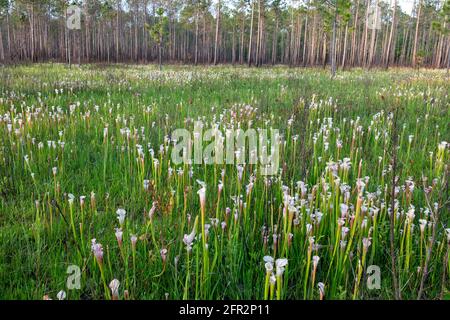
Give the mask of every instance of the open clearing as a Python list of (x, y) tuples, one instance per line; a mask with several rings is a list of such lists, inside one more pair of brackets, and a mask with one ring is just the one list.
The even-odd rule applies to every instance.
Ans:
[[(160, 73), (155, 66), (116, 66), (86, 65), (70, 69), (61, 64), (37, 64), (30, 66), (1, 67), (0, 89), (0, 298), (39, 299), (46, 295), (55, 300), (60, 290), (65, 290), (68, 299), (128, 298), (133, 299), (318, 299), (324, 295), (327, 299), (394, 298), (394, 277), (404, 299), (416, 299), (420, 290), (422, 297), (433, 299), (448, 296), (449, 252), (448, 167), (449, 155), (449, 82), (444, 70), (437, 71), (404, 69), (340, 72), (333, 81), (326, 70), (279, 67), (255, 69), (227, 67), (195, 67), (167, 66)], [(227, 129), (278, 129), (280, 134), (278, 141), (271, 140), (268, 149), (279, 148), (279, 168), (274, 175), (263, 176), (258, 165), (248, 163), (249, 149), (236, 151), (247, 158), (244, 164), (175, 164), (172, 157), (174, 130), (183, 128), (192, 133), (197, 120), (203, 121), (203, 130), (214, 128), (225, 136)], [(392, 273), (390, 226), (393, 221), (395, 278)], [(425, 268), (428, 275), (421, 285)], [(203, 149), (210, 143), (203, 140)]]

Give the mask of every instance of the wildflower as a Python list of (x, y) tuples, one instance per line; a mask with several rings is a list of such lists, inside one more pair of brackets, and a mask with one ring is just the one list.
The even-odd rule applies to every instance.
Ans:
[(325, 293), (325, 287), (324, 283), (320, 282), (319, 281), (318, 286), (320, 296), (320, 300), (323, 300)]
[(341, 239), (344, 240), (350, 229), (347, 227), (343, 227), (341, 231)]
[(56, 176), (58, 169), (57, 167), (53, 167), (52, 170), (53, 175)]
[(273, 239), (273, 246), (276, 247), (277, 243), (278, 235), (276, 234), (274, 234), (272, 235)]
[[(244, 167), (242, 165), (238, 165), (237, 168), (238, 174), (238, 178), (240, 182), (242, 180)], [(239, 158), (238, 155), (237, 158)]]
[(95, 238), (91, 240), (91, 250), (93, 253), (99, 265), (101, 266), (103, 261), (103, 248), (101, 244), (96, 242), (96, 240)]
[(122, 226), (124, 224), (126, 213), (125, 209), (119, 208), (119, 210), (118, 208), (116, 212), (117, 216), (118, 221), (119, 219), (119, 224)]
[(167, 256), (167, 254), (168, 250), (164, 248), (160, 250), (160, 253), (163, 263), (165, 263)]
[(277, 277), (280, 277), (284, 272), (285, 267), (288, 263), (288, 260), (285, 258), (280, 258), (275, 261), (276, 269), (276, 273)]
[(361, 207), (361, 211), (363, 215), (366, 214), (366, 213), (368, 209), (365, 205), (362, 205)]
[(137, 239), (138, 239), (136, 235), (131, 235), (130, 240), (132, 245), (132, 249), (134, 250), (136, 249)]
[(66, 292), (63, 290), (62, 290), (58, 292), (57, 295), (58, 300), (65, 300), (66, 298)]
[(80, 206), (83, 208), (86, 196), (80, 196), (79, 200), (80, 198)]
[(199, 195), (200, 203), (202, 210), (206, 209), (205, 208), (206, 200), (206, 185), (204, 184), (203, 183), (201, 189), (198, 190), (197, 194)]
[(312, 257), (313, 265), (313, 270), (316, 270), (319, 262), (320, 258), (319, 256), (314, 256)]
[(95, 208), (95, 193), (92, 191), (90, 194), (90, 199), (92, 208)]
[(215, 218), (211, 218), (210, 221), (211, 221), (211, 225), (214, 227), (217, 227), (219, 223), (219, 219)]
[(227, 225), (225, 221), (223, 221), (222, 220), (221, 225), (222, 230), (225, 230), (226, 229), (226, 225)]
[(449, 143), (445, 142), (447, 141), (441, 141), (443, 142), (439, 143), (438, 148), (438, 150), (440, 153), (444, 151), (446, 147)]
[(288, 207), (288, 211), (290, 216), (292, 216), (296, 213), (298, 212), (297, 208), (291, 204)]
[(265, 248), (266, 247), (268, 242), (268, 237), (266, 234), (263, 238), (263, 243)]
[(250, 182), (246, 187), (246, 195), (252, 194), (251, 193), (251, 192), (253, 188), (254, 185), (253, 182)]
[(274, 261), (273, 257), (269, 256), (264, 256), (263, 258), (264, 262), (273, 264), (274, 262)]
[(425, 228), (427, 224), (427, 220), (423, 219), (419, 219), (419, 225), (422, 236), (425, 230)]
[(266, 262), (265, 264), (265, 268), (267, 273), (271, 273), (273, 270), (273, 263), (269, 262)]
[(368, 223), (367, 217), (365, 217), (362, 222), (361, 224), (361, 228), (364, 229), (367, 227)]
[(189, 235), (185, 234), (183, 238), (183, 241), (186, 246), (188, 251), (190, 251), (193, 242), (195, 237), (195, 228)]
[(293, 233), (289, 233), (288, 236), (288, 245), (291, 246), (293, 237), (294, 237)]
[(348, 206), (346, 204), (342, 203), (340, 204), (341, 216), (342, 217), (346, 217), (348, 212)]
[(119, 247), (122, 247), (123, 237), (123, 232), (121, 228), (116, 228), (115, 234)]
[(270, 283), (272, 286), (275, 285), (276, 281), (276, 277), (272, 274), (270, 277)]
[(150, 183), (150, 181), (146, 179), (146, 180), (143, 181), (143, 187), (145, 191), (148, 191)]
[(415, 210), (414, 206), (411, 205), (411, 206), (408, 211), (407, 213), (407, 217), (410, 223), (411, 222), (414, 220), (415, 214), (414, 215)]
[(210, 224), (205, 224), (204, 227), (205, 232), (205, 236), (206, 238), (209, 234), (209, 230), (211, 226)]
[(362, 239), (363, 245), (364, 252), (365, 250), (366, 252), (371, 244), (371, 242), (370, 238), (364, 238)]
[(68, 195), (68, 199), (69, 205), (72, 205), (75, 198), (75, 196), (73, 194), (69, 193)]
[(113, 300), (118, 300), (118, 292), (120, 284), (119, 280), (115, 279), (114, 279), (110, 282), (109, 287), (111, 289), (112, 297)]

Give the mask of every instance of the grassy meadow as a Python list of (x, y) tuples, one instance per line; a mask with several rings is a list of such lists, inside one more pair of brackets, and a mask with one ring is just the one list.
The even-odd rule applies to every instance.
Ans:
[[(228, 66), (206, 67), (167, 66), (160, 72), (156, 66), (101, 65), (67, 66), (60, 64), (36, 64), (0, 68), (0, 299), (364, 299), (394, 299), (396, 285), (403, 299), (440, 299), (449, 297), (450, 251), (448, 172), (449, 158), (450, 82), (444, 70), (399, 69), (366, 71), (361, 69), (341, 72), (332, 80), (327, 70), (279, 67), (255, 69)], [(263, 176), (256, 165), (204, 164), (174, 164), (171, 155), (174, 145), (171, 132), (183, 127), (192, 132), (196, 120), (224, 132), (231, 128), (271, 128), (280, 130), (280, 141), (270, 141), (280, 147), (280, 166), (277, 175)]]

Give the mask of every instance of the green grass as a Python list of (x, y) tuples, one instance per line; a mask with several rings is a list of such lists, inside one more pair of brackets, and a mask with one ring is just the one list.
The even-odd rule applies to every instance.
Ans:
[[(326, 299), (390, 299), (394, 297), (389, 246), (389, 209), (391, 204), (392, 172), (390, 168), (393, 129), (391, 113), (396, 113), (399, 144), (397, 149), (398, 205), (395, 209), (395, 251), (400, 288), (404, 299), (416, 299), (428, 248), (433, 244), (423, 297), (433, 299), (448, 295), (449, 279), (448, 191), (446, 182), (449, 147), (441, 142), (450, 140), (448, 122), (450, 116), (448, 79), (443, 71), (401, 69), (341, 72), (334, 81), (323, 69), (203, 67), (168, 66), (160, 73), (155, 66), (108, 66), (90, 65), (69, 69), (62, 64), (1, 67), (0, 93), (0, 299), (41, 299), (45, 294), (54, 299), (60, 290), (66, 290), (68, 299), (108, 299), (112, 297), (108, 285), (114, 278), (120, 281), (119, 298), (142, 299), (320, 299), (318, 282), (322, 282)], [(279, 129), (286, 143), (280, 143), (281, 160), (280, 175), (266, 178), (247, 164), (240, 182), (235, 165), (173, 165), (171, 161), (172, 144), (166, 138), (177, 128), (193, 129), (193, 121), (201, 118), (207, 127), (217, 121), (221, 130), (239, 125), (243, 128), (271, 128)], [(289, 259), (284, 271), (273, 279), (265, 267), (264, 256)], [(71, 264), (81, 267), (80, 290), (66, 289), (67, 269)], [(371, 264), (381, 269), (381, 288), (369, 290), (366, 271)], [(122, 246), (116, 241), (115, 230), (119, 225), (116, 212), (119, 207), (126, 210)], [(103, 245), (103, 261), (98, 264), (91, 250), (92, 238)], [(432, 222), (421, 232), (419, 219), (434, 221), (439, 215), (434, 242), (429, 241), (433, 230)], [(197, 192), (201, 187), (197, 180), (206, 182), (206, 202), (202, 212)], [(350, 210), (341, 227), (338, 223), (341, 203), (346, 203)], [(196, 235), (190, 251), (186, 250), (183, 236), (194, 231)], [(342, 227), (349, 227), (344, 249), (340, 245)], [(252, 173), (255, 179), (251, 193), (245, 194)], [(342, 167), (343, 158), (349, 158), (350, 167), (347, 173)], [(225, 172), (220, 197), (218, 189), (222, 168)], [(291, 208), (285, 208), (284, 193), (289, 194)], [(138, 236), (135, 249), (131, 246), (130, 235)], [(372, 240), (370, 246), (364, 251), (364, 238)], [(243, 207), (232, 199), (242, 195)], [(320, 257), (317, 267), (313, 268), (313, 256)], [(303, 181), (307, 191), (302, 192), (297, 181)], [(358, 189), (358, 179), (365, 182), (364, 190)], [(154, 203), (155, 209), (151, 220), (147, 215)], [(160, 164), (155, 168), (150, 149)], [(144, 180), (150, 180), (148, 191), (143, 188)], [(138, 155), (138, 145), (142, 146), (144, 157)], [(204, 224), (211, 224), (207, 238)], [(160, 145), (169, 148), (161, 155)], [(424, 186), (433, 188), (426, 196)], [(80, 203), (80, 196), (85, 196), (84, 205)], [(69, 193), (75, 196), (71, 205)]]

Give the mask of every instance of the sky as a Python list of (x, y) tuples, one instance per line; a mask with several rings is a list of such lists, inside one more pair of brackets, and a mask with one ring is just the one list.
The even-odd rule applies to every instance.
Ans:
[[(399, 5), (402, 9), (402, 11), (408, 14), (411, 14), (414, 3), (414, 0), (399, 0)], [(384, 0), (385, 2), (387, 1), (385, 0)]]
[[(414, 0), (397, 0), (398, 5), (401, 7), (402, 11), (408, 14), (411, 14), (413, 6), (414, 6)], [(302, 2), (298, 0), (287, 0), (287, 4), (288, 3)], [(391, 1), (392, 0), (380, 0), (387, 3), (390, 3)], [(392, 1), (393, 4), (393, 0)]]

